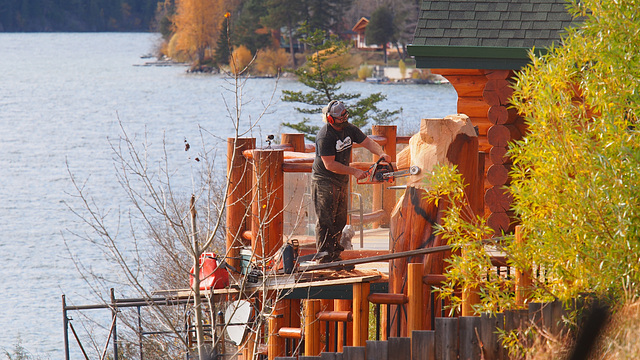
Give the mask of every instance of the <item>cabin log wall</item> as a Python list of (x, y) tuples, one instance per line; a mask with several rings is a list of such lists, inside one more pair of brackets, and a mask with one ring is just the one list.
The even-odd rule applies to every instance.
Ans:
[(510, 107), (510, 99), (513, 93), (511, 83), (515, 77), (514, 72), (509, 70), (455, 69), (433, 69), (432, 72), (443, 76), (448, 79), (455, 89), (458, 95), (457, 109), (458, 113), (466, 114), (477, 128), (479, 135), (479, 149), (481, 153), (489, 155), (485, 157), (484, 166), (485, 179), (484, 186), (484, 214), (490, 227), (494, 230), (496, 237), (504, 233), (512, 233), (515, 228), (516, 220), (510, 208), (513, 200), (510, 194), (502, 188), (510, 183), (509, 172), (512, 165), (511, 159), (506, 155), (509, 146), (509, 142), (521, 139), (526, 130), (523, 118), (519, 116), (516, 110)]

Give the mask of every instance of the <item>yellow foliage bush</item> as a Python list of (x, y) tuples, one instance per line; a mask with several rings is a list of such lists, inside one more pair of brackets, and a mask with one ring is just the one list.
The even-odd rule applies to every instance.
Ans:
[(361, 65), (357, 72), (358, 79), (362, 80), (366, 80), (367, 78), (371, 77), (374, 69), (366, 64), (362, 64), (364, 65)]
[(254, 68), (257, 74), (262, 75), (267, 75), (276, 76), (281, 72), (283, 67), (287, 66), (289, 60), (289, 56), (283, 48), (274, 49), (268, 48), (269, 49), (262, 50), (257, 53), (257, 55)]
[(341, 55), (332, 57), (326, 61), (325, 65), (330, 65), (338, 63), (350, 68), (350, 76), (355, 76), (357, 71), (356, 70), (362, 62), (359, 58), (356, 57), (349, 53), (346, 53)]
[(166, 54), (173, 60), (177, 62), (186, 62), (191, 61), (192, 57), (189, 51), (183, 49), (179, 46), (180, 42), (179, 38), (181, 34), (177, 33), (172, 36), (169, 42), (166, 50)]
[(407, 68), (405, 63), (403, 60), (399, 60), (398, 63), (399, 70), (401, 74), (403, 80), (406, 76), (406, 74)]
[(245, 46), (241, 45), (233, 51), (230, 60), (230, 64), (231, 72), (236, 75), (243, 71), (250, 63), (253, 57), (249, 49)]

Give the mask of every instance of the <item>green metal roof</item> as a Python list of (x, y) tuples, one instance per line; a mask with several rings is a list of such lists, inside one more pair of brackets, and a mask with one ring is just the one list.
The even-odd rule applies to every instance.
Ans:
[(518, 69), (529, 63), (528, 51), (534, 47), (538, 52), (560, 40), (560, 34), (573, 23), (571, 16), (566, 10), (564, 0), (482, 0), (478, 1), (468, 0), (434, 1), (422, 0), (420, 16), (416, 29), (413, 44), (408, 47), (409, 54), (416, 58), (417, 66), (423, 68), (505, 69)]

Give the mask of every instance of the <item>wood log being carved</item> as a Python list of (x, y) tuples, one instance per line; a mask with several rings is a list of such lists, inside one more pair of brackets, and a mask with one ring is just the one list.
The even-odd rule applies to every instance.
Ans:
[[(390, 251), (395, 252), (406, 251), (435, 246), (444, 245), (443, 240), (434, 234), (435, 224), (439, 222), (447, 203), (440, 202), (438, 206), (424, 199), (429, 186), (425, 176), (438, 164), (456, 164), (465, 181), (467, 194), (474, 212), (482, 214), (482, 194), (469, 189), (478, 189), (477, 183), (481, 176), (478, 170), (478, 138), (471, 122), (466, 115), (459, 114), (440, 119), (423, 119), (419, 133), (411, 137), (408, 147), (398, 154), (397, 159), (398, 168), (406, 168), (413, 165), (420, 167), (422, 173), (409, 177), (407, 189), (397, 204), (391, 216), (390, 230), (391, 234)], [(406, 278), (407, 264), (411, 262), (422, 262), (424, 266), (424, 275), (443, 273), (444, 267), (443, 259), (449, 254), (439, 253), (405, 259), (398, 259), (390, 262), (389, 293), (406, 293)], [(425, 287), (422, 323), (429, 327), (431, 323), (430, 312), (431, 314), (430, 294), (427, 287)], [(397, 334), (398, 312), (392, 309), (392, 336), (407, 334)], [(399, 319), (404, 324), (405, 319)], [(403, 325), (402, 330), (407, 328)]]

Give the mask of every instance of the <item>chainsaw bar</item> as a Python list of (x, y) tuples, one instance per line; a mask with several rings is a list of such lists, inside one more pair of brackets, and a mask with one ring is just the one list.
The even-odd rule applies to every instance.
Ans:
[(417, 166), (412, 166), (408, 169), (390, 172), (386, 172), (382, 173), (382, 177), (381, 175), (383, 181), (391, 181), (395, 178), (398, 177), (402, 177), (419, 174), (420, 170), (421, 169)]
[(412, 175), (416, 175), (420, 173), (420, 168), (417, 166), (412, 166), (408, 169), (396, 171), (393, 170), (393, 166), (390, 164), (381, 164), (379, 159), (367, 172), (367, 178), (362, 181), (358, 180), (358, 184), (376, 184), (385, 182), (393, 182), (395, 178), (399, 177), (403, 177)]

